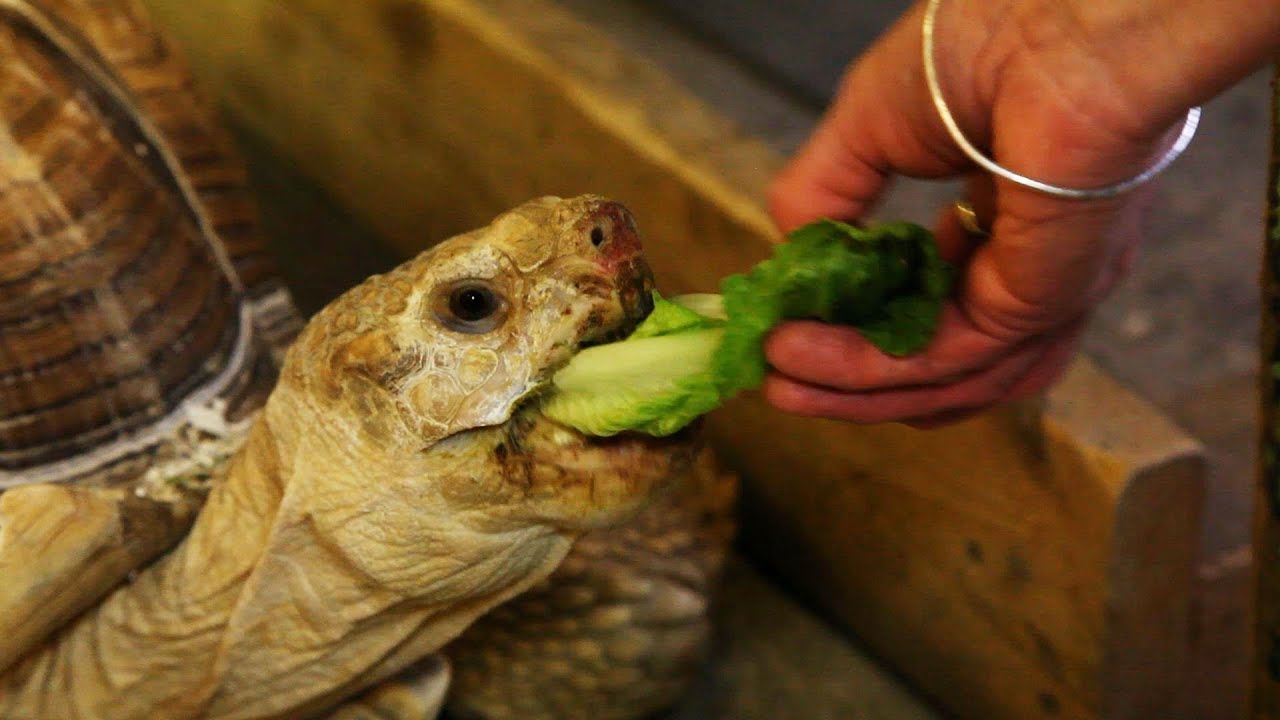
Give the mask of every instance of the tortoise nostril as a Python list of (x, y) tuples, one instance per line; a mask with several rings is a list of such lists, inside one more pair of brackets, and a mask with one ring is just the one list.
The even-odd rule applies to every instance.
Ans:
[(603, 229), (598, 226), (591, 230), (590, 236), (593, 246), (598, 247), (604, 243), (606, 239)]

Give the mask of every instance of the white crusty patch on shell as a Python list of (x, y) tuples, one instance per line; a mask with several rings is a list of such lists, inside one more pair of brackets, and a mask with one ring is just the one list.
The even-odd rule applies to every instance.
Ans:
[(192, 415), (192, 422), (178, 429), (152, 464), (143, 475), (142, 482), (134, 486), (134, 495), (159, 500), (169, 500), (179, 493), (194, 490), (203, 492), (213, 480), (225, 472), (227, 462), (243, 445), (256, 414), (235, 422), (227, 422), (226, 417), (225, 402), (216, 399), (209, 408), (198, 408)]
[(57, 482), (86, 473), (121, 458), (157, 445), (163, 440), (176, 435), (185, 427), (193, 425), (193, 418), (201, 418), (206, 433), (215, 437), (231, 438), (235, 430), (223, 420), (221, 428), (209, 419), (225, 407), (222, 396), (243, 373), (247, 364), (256, 360), (259, 351), (254, 342), (254, 326), (251, 307), (247, 303), (240, 306), (236, 340), (226, 365), (204, 385), (191, 392), (187, 399), (164, 416), (137, 432), (119, 437), (88, 452), (17, 472), (0, 470), (0, 490), (24, 484), (42, 482)]

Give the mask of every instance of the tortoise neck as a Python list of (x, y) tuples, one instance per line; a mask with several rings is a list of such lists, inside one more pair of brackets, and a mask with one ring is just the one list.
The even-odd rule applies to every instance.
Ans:
[(279, 510), (285, 479), (277, 444), (264, 412), (251, 429), (243, 450), (232, 459), (225, 480), (213, 490), (187, 538), (158, 566), (159, 574), (168, 574), (181, 594), (174, 597), (174, 603), (199, 603), (201, 613), (211, 618), (232, 612), (235, 600), (263, 551)]
[[(355, 690), (388, 677), (445, 645), (480, 615), (550, 575), (569, 550), (574, 534), (516, 513), (504, 520), (492, 519), (495, 488), (506, 488), (495, 460), (438, 452), (399, 468), (342, 439), (337, 422), (317, 427), (318, 417), (285, 382), (276, 390), (182, 545), (82, 617), (59, 638), (0, 679), (0, 717), (150, 717), (158, 707), (173, 719), (303, 716), (331, 705)], [(72, 688), (50, 707), (50, 687)]]

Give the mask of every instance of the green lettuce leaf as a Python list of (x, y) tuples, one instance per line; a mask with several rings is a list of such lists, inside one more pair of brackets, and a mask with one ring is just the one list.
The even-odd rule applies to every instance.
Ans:
[(785, 319), (811, 319), (852, 326), (884, 352), (900, 357), (920, 350), (932, 339), (943, 304), (953, 282), (953, 269), (942, 260), (930, 232), (910, 223), (889, 223), (866, 229), (825, 219), (795, 230), (768, 258), (746, 273), (724, 278), (719, 294), (684, 295), (667, 300), (655, 295), (655, 311), (625, 340), (583, 350), (553, 378), (553, 388), (544, 401), (542, 411), (550, 418), (589, 434), (608, 435), (629, 430), (661, 435), (672, 434), (742, 390), (760, 387), (767, 369), (762, 343), (769, 331)]

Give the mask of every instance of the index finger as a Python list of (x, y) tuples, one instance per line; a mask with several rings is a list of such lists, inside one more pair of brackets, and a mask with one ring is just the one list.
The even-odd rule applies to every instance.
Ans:
[(822, 217), (848, 220), (861, 218), (875, 204), (895, 174), (931, 178), (951, 175), (968, 166), (961, 152), (950, 142), (929, 98), (920, 59), (921, 6), (915, 6), (850, 67), (834, 101), (811, 136), (777, 178), (770, 190), (770, 212), (783, 232)]
[(885, 354), (853, 328), (810, 321), (796, 321), (782, 324), (769, 335), (765, 344), (766, 356), (772, 366), (786, 376), (807, 383), (845, 391), (857, 391), (901, 386), (939, 384), (953, 381), (975, 369), (989, 364), (1016, 344), (1017, 340), (991, 337), (975, 327), (953, 303), (948, 303), (943, 310), (935, 338), (921, 353), (904, 357), (893, 357)]

